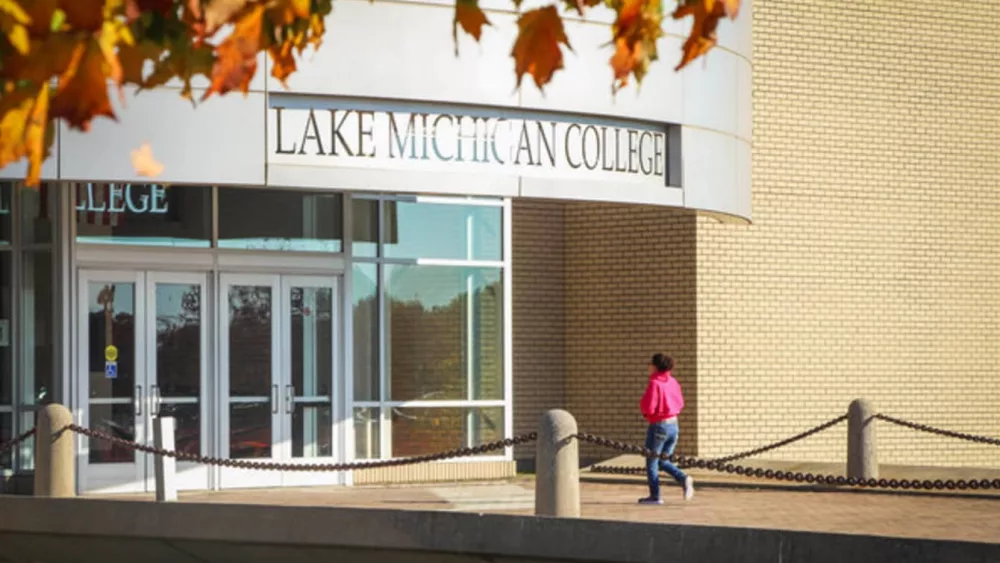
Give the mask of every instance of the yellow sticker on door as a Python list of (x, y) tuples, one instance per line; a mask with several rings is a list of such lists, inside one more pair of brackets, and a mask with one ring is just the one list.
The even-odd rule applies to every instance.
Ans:
[(118, 351), (117, 347), (113, 345), (110, 345), (105, 348), (105, 358), (107, 362), (116, 362), (118, 358)]

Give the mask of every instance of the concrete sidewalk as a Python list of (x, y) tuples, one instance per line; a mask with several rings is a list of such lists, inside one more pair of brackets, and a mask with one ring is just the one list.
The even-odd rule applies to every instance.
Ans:
[[(703, 487), (744, 488), (786, 490), (841, 490), (860, 491), (860, 489), (749, 477), (702, 469), (685, 470)], [(934, 480), (989, 480), (1000, 479), (1000, 469), (984, 468), (921, 467), (915, 466), (881, 465), (879, 477), (887, 479)], [(645, 474), (625, 475), (602, 473), (592, 469), (611, 466), (644, 469), (645, 459), (637, 455), (622, 455), (580, 470), (581, 481), (626, 484), (646, 483)], [(841, 476), (846, 475), (844, 464), (748, 460), (742, 460), (733, 463), (747, 467), (806, 473)], [(881, 490), (865, 492), (891, 492), (911, 494), (933, 494), (1000, 497), (1000, 490), (995, 489), (979, 490), (954, 490), (934, 491), (912, 490)]]
[[(684, 502), (678, 489), (666, 489), (665, 504), (661, 506), (638, 506), (635, 501), (647, 491), (642, 483), (616, 484), (582, 482), (581, 487), (581, 514), (586, 519), (750, 528), (995, 543), (1000, 542), (1000, 499), (915, 495), (844, 494), (798, 491), (702, 488), (691, 502)], [(505, 482), (473, 484), (439, 484), (412, 486), (327, 487), (292, 489), (258, 489), (181, 493), (180, 502), (346, 507), (409, 510), (430, 510), (521, 515), (533, 514), (534, 481), (526, 476)], [(102, 498), (150, 500), (149, 494)]]

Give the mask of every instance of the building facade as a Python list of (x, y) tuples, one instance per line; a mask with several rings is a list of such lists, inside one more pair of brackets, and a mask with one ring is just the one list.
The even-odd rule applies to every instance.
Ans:
[[(514, 282), (531, 296), (515, 302), (515, 372), (530, 370), (535, 387), (515, 386), (515, 399), (537, 412), (516, 411), (525, 426), (547, 403), (565, 404), (589, 431), (632, 442), (639, 441), (644, 423), (634, 414), (646, 351), (665, 347), (679, 359), (678, 375), (690, 399), (682, 424), (680, 450), (710, 457), (726, 455), (783, 439), (844, 413), (851, 399), (866, 397), (881, 413), (977, 435), (1000, 436), (1000, 380), (995, 373), (1000, 356), (1000, 298), (996, 282), (1000, 269), (1000, 158), (1000, 84), (996, 70), (1000, 60), (999, 17), (957, 0), (867, 4), (865, 9), (833, 0), (755, 2), (753, 10), (753, 223), (733, 226), (687, 211), (580, 203), (514, 202)], [(1000, 449), (879, 425), (879, 457), (884, 464), (1000, 467)], [(846, 453), (846, 429), (842, 426), (766, 455), (773, 459), (839, 462)], [(547, 251), (563, 257), (561, 267), (542, 260)], [(945, 39), (959, 33), (970, 41), (959, 45)], [(551, 337), (551, 326), (560, 324), (566, 329)], [(591, 458), (608, 454), (587, 446)], [(564, 305), (552, 307), (548, 294)]]
[[(264, 55), (249, 95), (214, 98), (196, 108), (179, 97), (179, 84), (143, 93), (115, 107), (118, 121), (100, 120), (85, 135), (61, 126), (39, 190), (22, 187), (23, 165), (2, 169), (0, 241), (0, 442), (31, 428), (38, 406), (52, 400), (68, 405), (80, 425), (142, 443), (151, 443), (155, 417), (173, 416), (178, 450), (223, 458), (305, 463), (393, 458), (423, 454), (502, 439), (534, 428), (534, 411), (566, 405), (557, 396), (539, 398), (538, 387), (565, 385), (565, 347), (547, 345), (578, 338), (563, 331), (564, 303), (585, 307), (590, 294), (611, 289), (561, 285), (550, 296), (541, 292), (566, 276), (531, 278), (539, 268), (559, 270), (570, 257), (561, 241), (520, 240), (521, 216), (560, 202), (585, 202), (610, 211), (625, 203), (666, 217), (676, 208), (743, 220), (750, 218), (750, 18), (729, 25), (711, 65), (676, 74), (665, 63), (646, 78), (640, 95), (634, 87), (612, 95), (603, 44), (608, 22), (566, 17), (576, 50), (545, 95), (528, 87), (517, 91), (509, 51), (517, 25), (506, 4), (489, 5), (492, 28), (480, 44), (461, 36), (456, 57), (451, 42), (453, 5), (408, 2), (373, 3), (344, 0), (328, 21), (328, 39), (282, 87), (272, 78)], [(406, 467), (338, 473), (254, 471), (179, 463), (179, 487), (189, 489), (278, 486), (507, 476), (515, 472), (517, 453), (511, 448), (493, 455)], [(81, 492), (143, 491), (152, 487), (151, 457), (78, 436), (78, 487)], [(154, 181), (135, 175), (129, 155), (147, 141), (165, 170)], [(31, 474), (32, 441), (0, 459), (7, 476)], [(662, 50), (679, 54), (685, 23), (673, 23)], [(520, 317), (545, 337), (518, 343)], [(588, 226), (579, 222), (580, 245), (595, 239)], [(359, 57), (356, 44), (380, 46)], [(523, 363), (521, 358), (541, 357), (546, 364)]]

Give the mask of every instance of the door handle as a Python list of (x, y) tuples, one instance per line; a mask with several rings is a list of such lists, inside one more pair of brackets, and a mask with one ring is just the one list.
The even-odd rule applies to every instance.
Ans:
[(162, 398), (159, 386), (151, 386), (150, 390), (152, 398), (152, 405), (150, 415), (159, 417), (162, 404)]
[(142, 416), (142, 403), (143, 399), (142, 394), (142, 385), (136, 385), (134, 401), (135, 412), (136, 416)]
[(295, 399), (294, 392), (294, 385), (286, 385), (286, 413), (292, 414), (294, 410), (294, 403)]
[(278, 384), (274, 384), (272, 387), (272, 398), (271, 396), (272, 404), (272, 413), (276, 415), (279, 411), (279, 404), (278, 406), (279, 398), (279, 393)]

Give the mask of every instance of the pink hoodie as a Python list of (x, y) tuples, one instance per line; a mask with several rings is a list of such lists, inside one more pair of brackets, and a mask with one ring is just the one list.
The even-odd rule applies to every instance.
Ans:
[(672, 376), (670, 370), (653, 374), (650, 378), (647, 388), (640, 401), (640, 411), (649, 423), (656, 423), (674, 417), (680, 414), (684, 407), (684, 401), (680, 385), (676, 379)]

